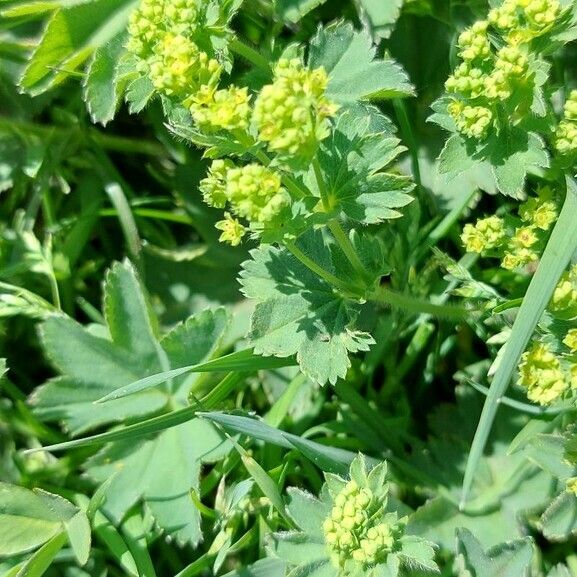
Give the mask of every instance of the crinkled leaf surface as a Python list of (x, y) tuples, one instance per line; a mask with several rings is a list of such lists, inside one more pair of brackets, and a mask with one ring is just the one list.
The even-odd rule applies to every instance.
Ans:
[[(314, 274), (286, 249), (264, 245), (250, 253), (253, 259), (244, 263), (240, 278), (244, 294), (258, 302), (253, 315), (249, 337), (257, 354), (285, 357), (295, 355), (302, 371), (314, 381), (323, 384), (330, 382), (334, 384), (339, 377), (343, 379), (350, 364), (348, 353), (366, 351), (374, 341), (369, 334), (355, 329), (354, 324), (358, 309), (353, 303), (335, 293), (329, 284)], [(320, 233), (310, 233), (300, 239), (299, 246), (302, 251), (327, 271), (334, 272), (332, 255)]]
[[(207, 360), (215, 354), (228, 323), (228, 316), (224, 309), (208, 310), (191, 317), (161, 338), (144, 291), (132, 265), (116, 263), (107, 275), (104, 290), (104, 314), (106, 326), (84, 327), (64, 316), (53, 316), (44, 323), (41, 333), (46, 354), (61, 375), (49, 381), (35, 392), (32, 398), (35, 413), (46, 420), (60, 420), (74, 434), (118, 421), (131, 421), (146, 415), (184, 406), (194, 376), (183, 376), (151, 389), (97, 406), (93, 401), (121, 387), (151, 374)], [(128, 509), (137, 502), (143, 500), (161, 527), (177, 536), (178, 541), (196, 543), (201, 539), (198, 512), (189, 497), (190, 490), (197, 487), (200, 466), (203, 461), (216, 459), (227, 447), (209, 422), (194, 420), (162, 432), (157, 436), (143, 441), (111, 444), (87, 464), (88, 474), (97, 480), (102, 481), (115, 475), (108, 488), (104, 509), (115, 521), (120, 521)]]
[(312, 68), (323, 66), (329, 75), (329, 83), (327, 89), (327, 96), (338, 103), (345, 103), (363, 99), (384, 99), (414, 95), (413, 88), (406, 74), (398, 64), (391, 59), (375, 59), (376, 49), (368, 32), (364, 30), (356, 31), (350, 23), (338, 23), (324, 28), (320, 28), (310, 45), (309, 64)]
[(457, 530), (457, 540), (458, 562), (461, 570), (459, 575), (473, 575), (477, 577), (523, 577), (528, 575), (533, 552), (532, 543), (530, 538), (521, 539), (500, 544), (485, 552), (482, 546), (468, 529)]

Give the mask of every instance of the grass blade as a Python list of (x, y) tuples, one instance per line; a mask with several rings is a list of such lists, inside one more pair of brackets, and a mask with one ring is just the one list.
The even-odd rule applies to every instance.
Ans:
[(253, 353), (253, 349), (244, 349), (198, 365), (190, 365), (155, 374), (136, 381), (118, 389), (96, 401), (97, 404), (125, 397), (130, 395), (156, 386), (184, 374), (194, 372), (213, 372), (254, 371), (292, 366), (296, 364), (293, 358), (264, 357)]
[(537, 324), (553, 293), (558, 280), (566, 268), (577, 248), (577, 186), (573, 180), (568, 178), (566, 199), (541, 260), (521, 305), (513, 326), (502, 360), (495, 374), (486, 399), (468, 458), (464, 477), (460, 507), (463, 507), (469, 495), (478, 464), (483, 454), (498, 407), (521, 357), (534, 331)]

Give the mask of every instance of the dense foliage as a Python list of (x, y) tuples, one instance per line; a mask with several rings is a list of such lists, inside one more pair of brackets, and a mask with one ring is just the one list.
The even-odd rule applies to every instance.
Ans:
[(0, 577), (83, 576), (372, 577), (577, 577), (577, 247), (577, 2), (568, 0), (2, 0), (0, 18)]

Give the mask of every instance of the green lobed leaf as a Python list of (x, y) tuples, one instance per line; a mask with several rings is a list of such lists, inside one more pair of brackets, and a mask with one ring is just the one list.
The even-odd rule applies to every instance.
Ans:
[(577, 495), (568, 491), (562, 491), (551, 503), (543, 513), (539, 521), (539, 525), (545, 537), (550, 541), (564, 541), (577, 534)]
[(44, 323), (42, 330), (43, 343), (49, 358), (62, 375), (51, 380), (32, 395), (36, 414), (48, 420), (62, 419), (74, 433), (118, 421), (134, 420), (172, 407), (170, 412), (127, 427), (59, 445), (55, 449), (101, 443), (117, 439), (84, 465), (89, 476), (99, 481), (113, 477), (105, 492), (104, 513), (119, 524), (127, 511), (137, 503), (144, 502), (161, 528), (175, 536), (179, 543), (197, 543), (201, 538), (199, 513), (189, 496), (189, 490), (198, 489), (198, 478), (202, 462), (216, 460), (231, 448), (206, 420), (194, 420), (194, 410), (187, 406), (188, 394), (196, 376), (185, 376), (183, 371), (158, 381), (156, 387), (104, 404), (95, 404), (94, 401), (148, 375), (168, 371), (183, 364), (201, 364), (216, 355), (228, 323), (228, 315), (224, 309), (206, 310), (179, 324), (163, 338), (159, 338), (157, 323), (134, 267), (127, 262), (114, 264), (106, 276), (104, 288), (104, 317), (107, 325), (88, 329), (63, 316), (53, 316)]
[(400, 15), (402, 6), (404, 0), (391, 0), (384, 2), (381, 0), (359, 0), (358, 3), (360, 13), (367, 21), (373, 36), (377, 38), (388, 38), (392, 32), (396, 21)]
[[(335, 294), (331, 286), (314, 274), (286, 249), (264, 245), (251, 252), (252, 259), (244, 263), (240, 278), (244, 294), (258, 301), (251, 322), (250, 340), (257, 354), (268, 356), (288, 357), (295, 354), (301, 370), (314, 381), (324, 385), (327, 381), (334, 384), (338, 378), (344, 378), (350, 363), (348, 353), (366, 351), (374, 341), (369, 334), (355, 329), (354, 322), (357, 312), (356, 307), (349, 301)], [(331, 256), (320, 234), (312, 234), (300, 239), (301, 250), (310, 258), (328, 271), (332, 272)]]
[(409, 193), (415, 186), (409, 177), (380, 171), (405, 149), (399, 145), (399, 139), (387, 131), (373, 132), (358, 119), (355, 114), (345, 112), (330, 137), (321, 144), (318, 157), (323, 177), (325, 181), (330, 205), (337, 214), (342, 213), (352, 220), (364, 224), (374, 224), (402, 216), (399, 210), (413, 200)]
[(116, 112), (129, 77), (134, 74), (133, 69), (127, 65), (127, 55), (124, 47), (126, 40), (126, 35), (121, 33), (102, 46), (96, 49), (89, 63), (83, 83), (83, 97), (93, 122), (98, 122), (105, 125), (114, 118)]
[(364, 30), (356, 31), (351, 24), (340, 22), (318, 30), (317, 34), (311, 41), (309, 55), (309, 67), (314, 68), (323, 66), (329, 75), (329, 82), (326, 95), (337, 103), (345, 103), (365, 99), (387, 99), (414, 95), (414, 90), (406, 74), (398, 64), (391, 59), (375, 59), (376, 51), (369, 33)]

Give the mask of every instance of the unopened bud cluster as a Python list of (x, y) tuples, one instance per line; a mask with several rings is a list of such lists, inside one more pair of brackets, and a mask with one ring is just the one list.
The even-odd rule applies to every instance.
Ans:
[(573, 90), (570, 94), (564, 106), (564, 117), (559, 124), (556, 131), (555, 140), (555, 146), (558, 152), (564, 155), (570, 155), (577, 152), (577, 90)]
[(222, 71), (222, 66), (214, 57), (199, 47), (195, 40), (202, 26), (207, 3), (202, 0), (142, 0), (139, 6), (130, 16), (128, 29), (129, 33), (128, 50), (138, 56), (140, 70), (148, 75), (157, 91), (168, 96), (184, 101), (204, 86), (217, 84)]
[(577, 365), (556, 354), (548, 344), (536, 343), (526, 352), (522, 356), (519, 368), (519, 384), (527, 389), (527, 395), (530, 400), (542, 405), (548, 405), (559, 399), (569, 390), (577, 388)]
[[(517, 105), (514, 97), (518, 89), (533, 83), (533, 76), (530, 70), (531, 52), (530, 41), (548, 31), (562, 13), (558, 0), (506, 0), (502, 5), (490, 11), (487, 20), (478, 21), (461, 33), (457, 41), (458, 53), (462, 61), (445, 83), (446, 91), (455, 97), (447, 109), (454, 120), (457, 130), (466, 137), (476, 140), (484, 140), (492, 128), (498, 129), (498, 110), (505, 106), (515, 109)], [(498, 50), (492, 46), (490, 35), (502, 38), (496, 43), (501, 46)], [(510, 122), (510, 114), (515, 110), (508, 110), (506, 122)]]
[[(250, 223), (266, 223), (273, 219), (291, 201), (288, 193), (281, 183), (281, 179), (278, 173), (264, 166), (254, 163), (238, 167), (230, 161), (220, 159), (213, 161), (207, 177), (201, 181), (200, 188), (206, 203), (217, 208), (223, 208), (228, 205), (233, 216), (245, 219)], [(217, 228), (223, 231), (220, 240), (228, 242), (234, 246), (239, 243), (246, 230), (244, 226), (229, 214), (225, 214), (225, 219), (217, 224)]]
[(519, 207), (519, 218), (506, 219), (496, 216), (492, 216), (478, 220), (474, 225), (469, 223), (464, 226), (461, 238), (467, 252), (472, 252), (486, 256), (493, 256), (501, 259), (501, 266), (508, 270), (516, 270), (538, 260), (540, 252), (544, 245), (549, 231), (557, 217), (557, 208), (550, 189), (544, 188), (539, 191), (539, 196), (530, 198)]
[(325, 93), (328, 82), (328, 77), (323, 67), (312, 70), (306, 69), (298, 59), (280, 59), (275, 68), (273, 82), (263, 87), (255, 102), (253, 120), (258, 132), (258, 139), (267, 143), (268, 149), (277, 153), (293, 156), (308, 156), (314, 153), (319, 142), (329, 134), (329, 119), (336, 114), (337, 107), (326, 98)]
[(323, 524), (325, 540), (331, 551), (336, 565), (342, 566), (351, 559), (366, 566), (384, 562), (389, 552), (393, 550), (398, 534), (398, 527), (384, 521), (382, 513), (385, 504), (373, 494), (371, 490), (365, 487), (361, 488), (355, 481), (349, 481), (336, 497), (330, 516)]

